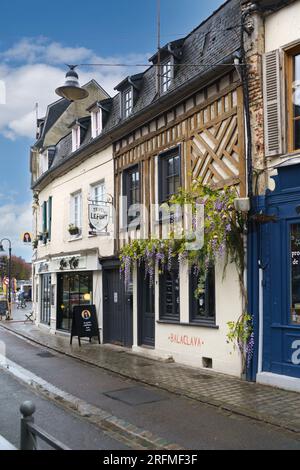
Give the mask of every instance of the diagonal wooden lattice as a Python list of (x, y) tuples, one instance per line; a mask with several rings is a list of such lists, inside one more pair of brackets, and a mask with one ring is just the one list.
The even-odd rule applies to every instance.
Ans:
[(236, 184), (239, 178), (239, 168), (240, 164), (238, 138), (238, 121), (236, 113), (212, 124), (208, 124), (193, 135), (189, 142), (190, 147), (189, 151), (192, 177), (192, 179), (201, 178), (204, 184), (210, 184), (218, 186), (226, 184)]

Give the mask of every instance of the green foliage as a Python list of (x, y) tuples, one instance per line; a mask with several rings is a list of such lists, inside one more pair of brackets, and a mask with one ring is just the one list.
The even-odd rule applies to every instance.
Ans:
[[(229, 263), (234, 263), (237, 269), (243, 306), (243, 310), (247, 311), (247, 294), (244, 282), (245, 258), (245, 252), (244, 241), (247, 230), (247, 214), (235, 211), (234, 202), (238, 195), (235, 189), (226, 187), (221, 190), (216, 190), (203, 185), (200, 179), (194, 181), (189, 190), (181, 190), (169, 200), (170, 205), (184, 207), (189, 206), (193, 218), (191, 231), (177, 240), (175, 224), (172, 225), (168, 240), (151, 239), (147, 240), (134, 240), (127, 244), (121, 251), (120, 257), (121, 263), (121, 271), (125, 273), (125, 282), (129, 281), (131, 271), (135, 262), (144, 262), (152, 284), (153, 280), (155, 265), (158, 264), (160, 270), (167, 268), (171, 269), (172, 258), (184, 259), (188, 261), (189, 265), (194, 267), (199, 274), (199, 284), (194, 294), (198, 297), (203, 285), (203, 277), (210, 265), (214, 265), (222, 258), (224, 262), (224, 276)], [(245, 365), (250, 344), (253, 348), (253, 329), (250, 315), (244, 313), (237, 322), (229, 322), (228, 342), (238, 346), (242, 353), (243, 365)], [(202, 249), (188, 250), (186, 244), (195, 241), (195, 234), (197, 214), (200, 205), (204, 207), (204, 243)]]

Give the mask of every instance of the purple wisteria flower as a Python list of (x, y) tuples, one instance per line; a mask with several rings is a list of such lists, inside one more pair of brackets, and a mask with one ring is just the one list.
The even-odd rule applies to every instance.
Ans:
[(254, 353), (254, 333), (253, 331), (248, 342), (246, 346), (247, 362), (247, 367), (249, 370), (251, 363)]

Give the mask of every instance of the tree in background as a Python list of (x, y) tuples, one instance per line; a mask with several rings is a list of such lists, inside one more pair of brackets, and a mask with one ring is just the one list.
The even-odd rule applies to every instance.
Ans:
[[(13, 254), (11, 265), (11, 277), (20, 280), (29, 280), (32, 274), (31, 269), (31, 264), (26, 262), (22, 257), (18, 257)], [(3, 279), (3, 277), (8, 275), (8, 257), (0, 257), (0, 275)]]

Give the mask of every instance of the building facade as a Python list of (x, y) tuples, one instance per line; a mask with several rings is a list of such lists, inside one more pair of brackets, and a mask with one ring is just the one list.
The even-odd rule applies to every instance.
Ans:
[[(95, 304), (99, 315), (102, 309), (102, 295), (101, 258), (112, 256), (114, 252), (114, 237), (109, 237), (113, 227), (110, 213), (102, 229), (98, 231), (90, 223), (90, 209), (99, 202), (104, 208), (113, 196), (114, 190), (112, 145), (108, 146), (81, 163), (80, 148), (96, 136), (101, 124), (96, 119), (101, 112), (101, 102), (105, 103), (108, 96), (97, 83), (92, 81), (84, 87), (89, 91), (89, 97), (81, 103), (71, 103), (61, 100), (49, 106), (46, 118), (38, 122), (40, 128), (37, 141), (31, 152), (31, 163), (34, 191), (34, 200), (33, 209), (35, 232), (33, 264), (34, 294), (34, 306), (38, 325), (52, 331), (70, 332), (73, 306), (83, 304)], [(72, 158), (77, 152), (77, 163)]]
[[(102, 342), (131, 348), (136, 352), (153, 357), (171, 358), (181, 363), (239, 376), (242, 372), (241, 355), (227, 342), (228, 322), (237, 322), (243, 312), (238, 273), (234, 264), (229, 264), (223, 277), (225, 259), (220, 259), (213, 269), (202, 273), (203, 281), (200, 298), (196, 299), (193, 293), (200, 281), (185, 261), (176, 259), (168, 271), (161, 273), (157, 266), (151, 286), (143, 267), (136, 264), (129, 284), (120, 277), (120, 251), (131, 240), (159, 236), (161, 229), (160, 206), (181, 188), (188, 189), (194, 180), (200, 178), (205, 184), (221, 191), (226, 187), (234, 187), (238, 198), (245, 198), (252, 193), (251, 150), (257, 168), (264, 169), (263, 103), (261, 72), (261, 57), (265, 51), (264, 34), (270, 17), (254, 8), (252, 3), (230, 0), (185, 38), (168, 43), (150, 58), (150, 67), (142, 73), (127, 77), (116, 87), (117, 94), (111, 98), (93, 81), (86, 85), (90, 97), (72, 104), (62, 99), (49, 107), (46, 118), (38, 121), (38, 139), (31, 151), (32, 186), (34, 194), (35, 249), (34, 256), (34, 300), (38, 324), (54, 333), (70, 331), (73, 306), (84, 303), (96, 304)], [(137, 214), (134, 208), (139, 203), (145, 212), (141, 223), (133, 228), (131, 222)], [(108, 222), (100, 227), (91, 223), (93, 215), (99, 215), (99, 206)], [(245, 89), (244, 60), (250, 62), (249, 89)], [(249, 275), (253, 293), (255, 265)], [(251, 298), (254, 315), (256, 298), (254, 294)], [(252, 247), (254, 237), (249, 236), (249, 243)], [(246, 123), (251, 123), (252, 137)], [(265, 7), (269, 2), (256, 2)], [(243, 42), (240, 32), (243, 25)]]
[(263, 49), (261, 57), (261, 73), (256, 82), (256, 96), (263, 97), (263, 104), (259, 113), (261, 128), (254, 136), (254, 166), (256, 170), (255, 187), (252, 209), (253, 215), (249, 241), (250, 247), (249, 256), (249, 287), (251, 294), (251, 308), (256, 320), (256, 353), (252, 377), (260, 382), (294, 390), (300, 390), (299, 343), (300, 339), (299, 292), (299, 251), (298, 247), (300, 198), (299, 178), (300, 174), (299, 158), (300, 140), (299, 115), (300, 37), (299, 23), (300, 15), (300, 1), (292, 1), (283, 3), (270, 2), (259, 13), (263, 28), (260, 44)]

